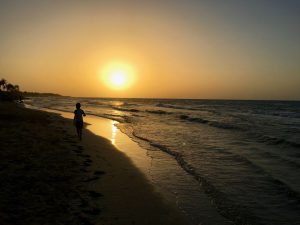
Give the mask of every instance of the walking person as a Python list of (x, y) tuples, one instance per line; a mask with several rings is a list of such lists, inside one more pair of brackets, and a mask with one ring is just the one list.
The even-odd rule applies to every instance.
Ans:
[(80, 141), (82, 138), (83, 121), (83, 116), (86, 116), (85, 112), (81, 109), (81, 105), (82, 104), (78, 103), (76, 104), (76, 108), (74, 112), (74, 125), (76, 126), (77, 134)]

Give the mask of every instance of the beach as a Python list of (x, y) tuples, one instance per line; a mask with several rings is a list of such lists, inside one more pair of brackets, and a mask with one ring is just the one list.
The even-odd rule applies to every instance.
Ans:
[(0, 224), (87, 224), (103, 224), (186, 224), (184, 217), (174, 205), (164, 199), (152, 186), (126, 155), (114, 147), (109, 140), (94, 134), (88, 130), (84, 130), (83, 141), (77, 140), (76, 134), (72, 121), (56, 114), (29, 109), (13, 103), (0, 102), (0, 122), (1, 126), (0, 135), (1, 144), (0, 159)]

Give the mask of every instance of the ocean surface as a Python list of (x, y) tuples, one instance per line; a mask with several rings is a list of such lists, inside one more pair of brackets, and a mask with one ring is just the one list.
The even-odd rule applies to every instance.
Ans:
[(37, 97), (27, 100), (27, 103), (40, 107), (73, 112), (75, 103), (80, 102), (86, 113), (119, 121), (118, 128), (135, 141), (146, 151), (149, 156), (155, 158), (157, 171), (164, 169), (164, 161), (159, 162), (162, 154), (169, 156), (174, 162), (171, 167), (175, 170), (184, 172), (167, 177), (160, 177), (159, 172), (153, 172), (153, 180), (159, 185), (170, 189), (178, 196), (178, 204), (185, 213), (191, 217), (192, 224), (205, 224), (197, 216), (197, 205), (203, 206), (203, 202), (197, 198), (197, 192), (201, 192), (209, 199), (208, 204), (215, 209), (227, 224), (237, 224), (295, 225), (300, 225), (300, 102), (278, 101), (196, 100), (142, 99), (113, 99), (91, 98), (53, 97)]

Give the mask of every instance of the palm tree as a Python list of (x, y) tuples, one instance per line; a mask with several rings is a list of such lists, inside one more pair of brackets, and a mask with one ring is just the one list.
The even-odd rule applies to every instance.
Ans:
[(19, 85), (14, 85), (14, 90), (18, 92), (19, 92)]
[(5, 79), (1, 79), (0, 82), (0, 100), (11, 101), (19, 99), (21, 100), (22, 98), (22, 94), (19, 90), (19, 86), (17, 85), (12, 84), (7, 82)]
[(4, 91), (6, 89), (7, 81), (6, 80), (2, 78), (0, 81), (0, 91)]
[(9, 83), (7, 84), (6, 85), (6, 91), (11, 92), (15, 91), (15, 86), (13, 84)]

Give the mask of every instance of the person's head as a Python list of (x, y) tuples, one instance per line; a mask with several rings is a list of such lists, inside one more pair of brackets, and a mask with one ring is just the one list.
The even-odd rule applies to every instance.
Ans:
[(76, 103), (76, 108), (79, 109), (80, 109), (81, 105), (80, 103)]

